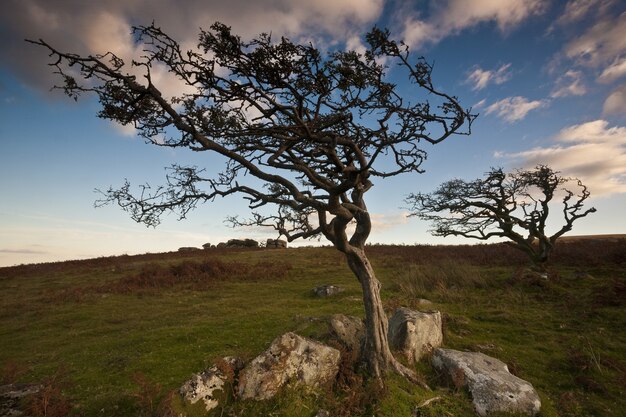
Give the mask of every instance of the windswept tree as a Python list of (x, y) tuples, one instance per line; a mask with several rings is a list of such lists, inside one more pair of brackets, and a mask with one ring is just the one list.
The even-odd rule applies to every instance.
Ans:
[[(74, 99), (83, 93), (95, 93), (102, 107), (97, 116), (137, 128), (139, 134), (152, 145), (219, 154), (224, 158), (224, 170), (215, 172), (195, 166), (172, 165), (164, 186), (133, 188), (127, 181), (120, 189), (109, 189), (100, 203), (117, 203), (136, 220), (155, 227), (163, 213), (175, 211), (182, 219), (198, 204), (237, 193), (247, 200), (252, 213), (248, 220), (230, 218), (234, 225), (270, 226), (290, 241), (324, 235), (343, 254), (362, 287), (366, 328), (364, 359), (372, 376), (379, 379), (391, 369), (411, 379), (416, 376), (392, 357), (387, 340), (387, 322), (380, 296), (380, 284), (364, 251), (372, 222), (363, 196), (372, 188), (374, 179), (419, 172), (426, 153), (418, 146), (422, 143), (436, 144), (454, 134), (469, 134), (473, 117), (454, 97), (436, 89), (431, 80), (431, 67), (422, 57), (411, 62), (407, 46), (389, 38), (389, 32), (375, 28), (365, 36), (369, 46), (364, 53), (337, 51), (324, 54), (311, 45), (296, 44), (285, 38), (274, 39), (266, 33), (246, 42), (221, 23), (216, 23), (200, 34), (197, 49), (186, 50), (155, 25), (134, 28), (136, 43), (143, 46), (143, 56), (128, 64), (112, 53), (82, 56), (61, 51), (43, 40), (29, 41), (48, 49), (53, 60), (51, 64), (64, 82), (57, 87)], [(185, 93), (168, 99), (153, 74), (157, 69), (166, 69), (185, 85)], [(395, 85), (389, 77), (400, 75), (409, 79), (415, 91)]]
[[(530, 170), (520, 170), (507, 174), (500, 168), (493, 168), (482, 178), (471, 181), (456, 179), (442, 183), (434, 192), (426, 194), (418, 193), (409, 195), (406, 201), (410, 206), (411, 215), (433, 222), (432, 234), (436, 236), (459, 236), (481, 240), (486, 240), (495, 237), (507, 238), (511, 244), (528, 255), (535, 269), (543, 271), (558, 238), (570, 231), (575, 221), (597, 210), (593, 207), (585, 210), (583, 206), (590, 193), (580, 180), (561, 176), (559, 172), (543, 165), (539, 165)], [(550, 235), (547, 229), (550, 208), (559, 192), (563, 193), (561, 209), (564, 224)]]

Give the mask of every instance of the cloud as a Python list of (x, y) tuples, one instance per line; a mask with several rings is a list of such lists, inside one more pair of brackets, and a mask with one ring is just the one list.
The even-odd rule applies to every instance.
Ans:
[(587, 90), (582, 81), (582, 72), (572, 70), (568, 70), (565, 74), (558, 78), (556, 82), (557, 86), (549, 96), (553, 98), (559, 98), (571, 96), (580, 96), (586, 94)]
[(612, 92), (607, 98), (604, 103), (603, 108), (603, 114), (608, 115), (619, 115), (626, 118), (626, 84), (619, 87)]
[(16, 254), (37, 255), (41, 255), (48, 254), (48, 252), (43, 251), (39, 250), (25, 249), (0, 249), (0, 253), (11, 254)]
[(621, 58), (616, 58), (614, 62), (610, 65), (604, 69), (604, 70), (598, 78), (598, 81), (604, 83), (609, 83), (618, 79), (626, 75), (626, 56)]
[(459, 33), (465, 29), (486, 22), (494, 22), (503, 33), (512, 29), (530, 16), (542, 13), (545, 9), (546, 1), (542, 0), (475, 0), (471, 2), (464, 0), (448, 0), (437, 2), (431, 2), (432, 13), (428, 20), (422, 19), (414, 14), (410, 14), (404, 18), (403, 23), (404, 28), (403, 35), (405, 42), (414, 46), (429, 42), (435, 43), (448, 36)]
[[(286, 35), (295, 39), (319, 39), (331, 43), (343, 42), (354, 35), (366, 32), (379, 17), (383, 11), (384, 0), (322, 0), (312, 1), (270, 0), (259, 2), (251, 2), (247, 0), (183, 0), (176, 2), (161, 0), (113, 0), (105, 2), (85, 2), (74, 0), (52, 2), (45, 0), (4, 0), (4, 9), (12, 12), (0, 14), (0, 25), (2, 32), (0, 39), (0, 63), (10, 68), (16, 75), (29, 84), (47, 91), (54, 81), (50, 68), (45, 65), (48, 61), (46, 52), (42, 49), (25, 43), (23, 38), (36, 39), (43, 38), (60, 49), (81, 54), (106, 52), (112, 50), (123, 57), (136, 56), (141, 50), (141, 46), (134, 43), (130, 31), (130, 25), (150, 24), (152, 20), (166, 32), (183, 44), (194, 45), (197, 39), (199, 28), (207, 28), (216, 20), (232, 26), (234, 31), (246, 39), (270, 30), (274, 36)], [(155, 67), (155, 76), (167, 78), (168, 74)], [(174, 91), (176, 84), (170, 83)]]
[(607, 70), (615, 61), (616, 57), (620, 57), (626, 50), (626, 11), (617, 17), (609, 16), (601, 18), (584, 33), (580, 36), (569, 42), (565, 47), (565, 55), (569, 58), (573, 60), (579, 65), (594, 67), (608, 65)]
[(508, 122), (513, 123), (523, 119), (531, 111), (547, 105), (546, 101), (540, 100), (528, 101), (526, 98), (519, 96), (514, 97), (509, 97), (496, 102), (490, 105), (486, 109), (486, 114), (494, 113), (499, 117)]
[(527, 151), (512, 154), (500, 153), (496, 156), (520, 160), (527, 167), (544, 164), (556, 170), (561, 171), (564, 175), (578, 177), (589, 189), (593, 195), (602, 196), (626, 192), (626, 127), (620, 126), (609, 127), (609, 123), (603, 119), (566, 127), (553, 137), (553, 146), (533, 148)]
[(468, 75), (467, 82), (475, 85), (471, 88), (474, 90), (480, 90), (486, 87), (491, 81), (498, 85), (508, 81), (511, 77), (509, 70), (511, 63), (501, 65), (497, 70), (484, 70), (478, 66)]
[(565, 6), (563, 14), (557, 19), (556, 23), (560, 25), (569, 25), (578, 22), (588, 15), (594, 12), (602, 13), (614, 3), (614, 0), (571, 0)]

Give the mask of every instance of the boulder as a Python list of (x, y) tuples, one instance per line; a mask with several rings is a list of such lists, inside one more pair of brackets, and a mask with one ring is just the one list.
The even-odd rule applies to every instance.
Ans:
[(225, 357), (217, 364), (198, 374), (194, 374), (179, 390), (180, 395), (187, 401), (195, 405), (199, 400), (203, 402), (207, 411), (211, 410), (219, 405), (220, 401), (224, 401), (228, 396), (229, 388), (232, 388), (236, 373), (243, 368), (243, 362), (241, 359), (232, 357)]
[(344, 291), (343, 288), (333, 285), (324, 285), (313, 288), (313, 294), (318, 297), (326, 297), (330, 296), (335, 295)]
[(217, 244), (216, 248), (225, 248), (227, 247), (227, 243), (223, 242), (221, 242)]
[(363, 320), (358, 317), (336, 314), (330, 317), (329, 324), (331, 334), (348, 349), (353, 351), (360, 352), (362, 341), (365, 335), (365, 328)]
[(267, 239), (266, 244), (266, 248), (275, 249), (279, 249), (286, 248), (287, 246), (287, 241), (279, 239)]
[(425, 354), (429, 353), (435, 348), (441, 346), (443, 342), (442, 323), (441, 313), (439, 311), (423, 312), (416, 311), (402, 307), (397, 309), (389, 321), (388, 338), (390, 344), (393, 349), (400, 351), (406, 356), (409, 361), (417, 361)]
[(278, 392), (280, 388), (289, 383), (302, 384), (306, 386), (316, 387), (330, 382), (335, 378), (339, 370), (340, 354), (338, 350), (290, 332), (275, 339), (267, 350), (249, 363), (239, 374), (238, 394), (240, 398), (262, 400), (271, 398)]
[(216, 247), (210, 243), (206, 243), (202, 245), (203, 249), (207, 250)]
[(462, 352), (454, 350), (437, 348), (434, 352), (432, 359), (433, 366), (449, 378), (457, 388), (465, 387), (471, 393), (474, 408), (481, 417), (494, 412), (521, 413), (534, 416), (540, 412), (541, 403), (537, 393), (531, 384), (511, 374), (506, 364), (499, 360), (481, 353), (473, 352)]

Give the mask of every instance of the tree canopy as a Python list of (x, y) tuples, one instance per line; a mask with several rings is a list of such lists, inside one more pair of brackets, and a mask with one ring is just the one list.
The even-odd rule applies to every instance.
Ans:
[[(596, 211), (594, 207), (584, 210), (584, 204), (591, 194), (579, 179), (566, 177), (544, 165), (539, 165), (532, 169), (515, 171), (507, 174), (500, 168), (492, 168), (484, 177), (471, 181), (455, 179), (443, 183), (432, 193), (416, 193), (409, 195), (406, 200), (410, 205), (411, 215), (431, 222), (433, 226), (432, 234), (436, 236), (459, 236), (481, 240), (486, 240), (495, 237), (507, 238), (519, 249), (525, 252), (536, 266), (540, 266), (547, 261), (557, 239), (571, 230), (575, 221)], [(551, 205), (560, 191), (564, 194), (561, 201), (564, 224), (550, 235), (548, 231), (548, 220)]]
[[(366, 360), (374, 376), (391, 367), (408, 376), (410, 372), (391, 357), (386, 338), (387, 325), (379, 292), (380, 286), (363, 250), (372, 226), (364, 198), (376, 179), (420, 171), (426, 152), (419, 146), (424, 143), (436, 144), (455, 134), (469, 134), (474, 115), (462, 107), (457, 98), (435, 88), (431, 79), (432, 68), (423, 57), (411, 61), (407, 46), (390, 38), (388, 31), (375, 28), (366, 35), (367, 47), (363, 54), (352, 51), (322, 52), (310, 44), (296, 44), (286, 38), (275, 39), (267, 33), (245, 42), (224, 24), (216, 23), (200, 33), (196, 50), (183, 50), (181, 45), (153, 24), (134, 28), (135, 41), (144, 48), (142, 57), (128, 63), (111, 53), (84, 56), (60, 51), (43, 40), (31, 42), (48, 49), (53, 59), (52, 66), (65, 82), (59, 88), (76, 100), (83, 92), (96, 94), (101, 104), (100, 117), (137, 128), (139, 134), (153, 145), (220, 154), (226, 163), (222, 171), (179, 164), (170, 168), (165, 185), (154, 188), (146, 186), (134, 190), (127, 181), (121, 188), (110, 188), (98, 204), (117, 203), (137, 221), (156, 226), (162, 213), (174, 211), (182, 218), (199, 204), (233, 194), (243, 195), (253, 212), (249, 219), (231, 218), (232, 224), (270, 226), (289, 240), (323, 235), (347, 256), (348, 264), (362, 285), (367, 329)], [(185, 88), (178, 97), (166, 97), (153, 72), (165, 69)], [(415, 89), (400, 88), (391, 80), (405, 76)], [(352, 232), (347, 226), (352, 222), (357, 224)]]

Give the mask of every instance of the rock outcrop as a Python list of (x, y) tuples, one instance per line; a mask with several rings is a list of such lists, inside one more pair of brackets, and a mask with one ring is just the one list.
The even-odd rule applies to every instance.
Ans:
[(232, 388), (237, 372), (243, 368), (243, 363), (241, 359), (232, 357), (226, 357), (217, 364), (212, 366), (203, 372), (198, 374), (194, 374), (179, 390), (180, 395), (187, 401), (195, 405), (199, 400), (203, 402), (207, 411), (209, 411), (216, 407), (228, 397), (228, 393)]
[(279, 239), (267, 239), (266, 244), (266, 248), (275, 249), (279, 249), (286, 248), (287, 246), (287, 241)]
[(432, 359), (433, 366), (445, 374), (456, 387), (468, 389), (471, 394), (475, 411), (482, 417), (494, 412), (521, 413), (533, 416), (539, 413), (541, 404), (538, 394), (531, 384), (511, 374), (504, 362), (481, 353), (471, 352), (464, 352), (448, 349), (435, 349)]
[(227, 241), (226, 246), (230, 248), (247, 248), (258, 247), (259, 243), (255, 240), (251, 239), (231, 239)]
[(405, 355), (409, 361), (418, 361), (425, 354), (429, 353), (435, 348), (441, 346), (443, 342), (442, 323), (441, 313), (439, 311), (423, 312), (416, 311), (401, 307), (395, 311), (394, 315), (389, 319), (388, 339), (391, 347)]
[(239, 374), (238, 394), (241, 399), (253, 399), (262, 400), (271, 398), (278, 392), (280, 388), (289, 383), (301, 384), (314, 387), (328, 383), (335, 378), (339, 370), (340, 354), (338, 350), (290, 332), (275, 339), (267, 350), (249, 363)]
[(185, 253), (192, 252), (196, 252), (202, 250), (196, 247), (180, 247), (178, 250), (178, 252)]

